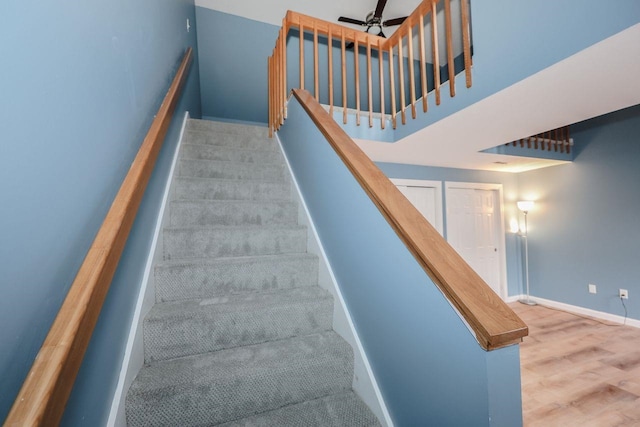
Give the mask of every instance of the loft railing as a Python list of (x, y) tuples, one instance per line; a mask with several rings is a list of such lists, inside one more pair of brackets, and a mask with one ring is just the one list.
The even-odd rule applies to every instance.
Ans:
[(188, 47), (171, 85), (93, 243), (88, 252), (53, 324), (33, 364), (5, 422), (4, 426), (50, 426), (59, 424), (91, 337), (145, 190), (170, 123), (192, 61), (192, 49)]
[[(420, 99), (424, 113), (428, 111), (428, 95), (431, 87), (437, 106), (441, 101), (441, 83), (445, 78), (449, 80), (450, 96), (455, 96), (455, 75), (454, 40), (461, 40), (467, 88), (471, 86), (471, 50), (469, 16), (467, 0), (460, 0), (460, 16), (453, 18), (451, 0), (424, 0), (395, 32), (387, 39), (357, 30), (290, 11), (285, 16), (272, 55), (268, 61), (269, 87), (269, 126), (271, 134), (283, 124), (286, 117), (286, 102), (293, 84), (287, 74), (287, 38), (293, 28), (297, 30), (299, 42), (298, 51), (299, 88), (304, 90), (308, 65), (312, 66), (313, 80), (312, 91), (316, 100), (328, 90), (326, 100), (331, 116), (336, 106), (343, 109), (343, 123), (347, 123), (347, 110), (350, 105), (355, 108), (356, 122), (360, 126), (362, 111), (361, 99), (366, 91), (368, 122), (369, 127), (373, 127), (375, 113), (380, 114), (380, 125), (384, 130), (386, 118), (385, 109), (389, 112), (392, 126), (396, 128), (398, 114), (402, 124), (406, 123), (407, 109), (411, 109), (411, 116), (415, 119), (417, 115), (417, 104)], [(440, 43), (441, 38), (446, 51), (448, 76), (441, 76)], [(305, 51), (305, 34), (312, 39), (312, 61), (307, 62)], [(325, 39), (322, 48), (327, 50), (326, 64), (321, 64), (319, 36)], [(439, 28), (437, 13), (439, 5), (444, 12), (444, 29)], [(366, 67), (365, 77), (366, 83), (361, 82), (361, 67)], [(335, 76), (336, 61), (340, 62), (340, 76)], [(335, 97), (335, 84), (340, 85), (337, 103)], [(355, 99), (348, 100), (350, 91), (355, 91)], [(339, 44), (339, 54), (335, 55), (334, 44)], [(321, 69), (327, 70), (326, 79), (321, 76)], [(379, 106), (374, 112), (374, 95)], [(431, 49), (431, 58), (427, 58), (427, 46)], [(374, 53), (377, 58), (377, 68), (372, 60)], [(454, 26), (459, 33), (454, 35)], [(348, 68), (353, 74), (348, 77)], [(349, 62), (346, 56), (353, 57)]]
[(294, 89), (293, 94), (344, 163), (414, 257), (468, 324), (482, 348), (492, 350), (520, 342), (522, 338), (528, 334), (528, 327), (513, 311), (483, 280), (442, 237), (438, 232), (356, 144), (313, 97), (307, 90)]
[(519, 144), (523, 149), (525, 146), (529, 149), (538, 149), (544, 151), (551, 151), (570, 154), (573, 141), (570, 136), (570, 131), (569, 126), (565, 126), (556, 129), (544, 132), (525, 138), (505, 144), (506, 146), (513, 145), (514, 147)]

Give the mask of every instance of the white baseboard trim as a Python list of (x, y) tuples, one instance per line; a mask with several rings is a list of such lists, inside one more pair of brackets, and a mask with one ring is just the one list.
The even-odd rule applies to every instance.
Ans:
[(166, 183), (162, 201), (159, 211), (152, 241), (136, 303), (136, 307), (130, 329), (122, 365), (117, 386), (113, 398), (107, 423), (107, 427), (126, 427), (126, 419), (125, 404), (127, 392), (132, 382), (144, 363), (144, 351), (142, 335), (142, 324), (149, 307), (149, 299), (155, 298), (155, 290), (150, 284), (155, 255), (159, 240), (166, 207), (169, 197), (172, 178), (177, 164), (178, 156), (190, 112), (186, 111), (183, 121), (168, 177)]
[[(358, 393), (361, 397), (378, 417), (382, 417), (381, 423), (387, 427), (393, 427), (394, 425), (385, 403), (368, 359), (348, 311), (347, 307), (336, 278), (333, 272), (327, 256), (314, 224), (311, 219), (310, 213), (301, 192), (283, 148), (279, 136), (275, 134), (276, 139), (284, 158), (296, 192), (305, 216), (307, 225), (314, 239), (321, 264), (323, 264), (330, 278), (333, 293), (338, 306), (334, 308), (334, 325), (336, 322), (336, 317), (340, 317), (338, 323), (346, 321), (348, 330), (344, 331), (339, 335), (346, 334), (350, 334), (350, 337), (342, 337), (352, 344), (355, 358), (361, 360), (375, 398), (375, 402), (370, 401), (370, 393)], [(358, 387), (354, 383), (354, 388), (357, 392)], [(354, 366), (354, 370), (358, 372), (358, 367)], [(367, 384), (364, 388), (369, 388)]]
[[(640, 320), (629, 318), (627, 318), (625, 323), (625, 318), (621, 316), (577, 306), (555, 301), (537, 297), (531, 295), (531, 299), (540, 305), (546, 307), (560, 310), (579, 315), (586, 316), (606, 321), (622, 324), (633, 327), (640, 328)], [(505, 302), (515, 302), (525, 297), (525, 295), (511, 296)]]

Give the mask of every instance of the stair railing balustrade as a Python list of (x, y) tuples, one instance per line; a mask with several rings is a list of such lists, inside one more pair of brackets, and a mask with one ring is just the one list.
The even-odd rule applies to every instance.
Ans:
[[(312, 64), (313, 88), (308, 88), (319, 102), (321, 90), (329, 92), (324, 97), (332, 117), (336, 107), (342, 108), (343, 122), (347, 123), (349, 106), (355, 107), (356, 124), (360, 126), (362, 111), (361, 102), (363, 87), (366, 92), (368, 122), (369, 128), (374, 126), (374, 115), (380, 114), (380, 128), (385, 129), (386, 113), (386, 101), (390, 104), (390, 116), (392, 127), (396, 128), (398, 115), (402, 124), (406, 124), (407, 109), (411, 110), (412, 119), (417, 118), (417, 104), (421, 103), (423, 112), (427, 112), (429, 88), (432, 88), (436, 105), (441, 103), (441, 81), (448, 76), (441, 76), (440, 54), (440, 39), (444, 39), (446, 54), (450, 97), (455, 96), (455, 77), (454, 40), (461, 40), (467, 89), (472, 85), (471, 70), (472, 66), (469, 13), (467, 0), (461, 0), (459, 4), (460, 16), (453, 17), (451, 0), (423, 0), (420, 4), (395, 32), (388, 39), (294, 12), (288, 11), (283, 21), (272, 55), (268, 58), (269, 104), (269, 126), (271, 135), (283, 124), (286, 117), (286, 105), (289, 94), (294, 85), (287, 74), (287, 39), (292, 29), (297, 31), (299, 41), (298, 54), (299, 84), (294, 88), (305, 89), (306, 66)], [(340, 90), (335, 89), (334, 56), (339, 56), (341, 63)], [(306, 64), (305, 47), (305, 35), (312, 39), (312, 63)], [(320, 55), (319, 37), (323, 37), (322, 49), (327, 49), (326, 64), (322, 64), (327, 73), (320, 72), (324, 53)], [(360, 60), (366, 61), (366, 85), (361, 83)], [(444, 14), (444, 29), (438, 27), (438, 5)], [(336, 91), (342, 94), (337, 105), (333, 95)], [(340, 55), (334, 55), (334, 44), (339, 45)], [(374, 68), (372, 59), (375, 54), (379, 66)], [(378, 108), (374, 112), (374, 97), (377, 97)], [(348, 68), (354, 73), (354, 79), (347, 75)], [(427, 58), (427, 46), (431, 49), (431, 58)], [(453, 34), (454, 27), (459, 29), (459, 34)], [(459, 25), (453, 25), (454, 19), (459, 19)], [(354, 57), (348, 64), (347, 56)], [(390, 100), (384, 99), (388, 93)]]

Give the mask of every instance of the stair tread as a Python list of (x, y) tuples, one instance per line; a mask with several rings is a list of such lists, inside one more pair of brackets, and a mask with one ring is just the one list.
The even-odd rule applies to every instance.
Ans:
[(226, 232), (243, 231), (267, 231), (290, 230), (303, 230), (307, 227), (303, 225), (291, 224), (293, 225), (232, 225), (228, 226), (224, 225), (200, 225), (178, 226), (172, 226), (163, 228), (166, 231), (222, 231)]
[[(280, 152), (272, 149), (273, 148), (267, 148), (263, 149), (259, 148), (254, 148), (240, 147), (219, 145), (207, 144), (201, 144), (201, 143), (185, 141), (182, 145), (182, 148), (187, 147), (193, 149), (200, 149), (208, 151), (227, 151), (248, 154), (270, 155), (277, 154), (280, 161), (284, 160), (281, 156)], [(262, 161), (262, 158), (259, 159)]]
[(279, 290), (227, 295), (203, 299), (195, 299), (158, 303), (153, 306), (146, 318), (150, 320), (159, 320), (166, 317), (187, 316), (191, 313), (204, 311), (225, 313), (240, 310), (247, 310), (256, 309), (262, 306), (290, 305), (301, 302), (316, 301), (323, 299), (332, 299), (331, 294), (318, 286), (303, 287)]
[(175, 176), (176, 180), (184, 181), (185, 180), (189, 180), (209, 182), (234, 183), (250, 184), (253, 183), (258, 184), (262, 183), (271, 184), (280, 184), (282, 185), (289, 184), (288, 179), (284, 181), (280, 179), (275, 180), (273, 179), (254, 179), (246, 178), (248, 179), (228, 178), (212, 178), (204, 177), (182, 176)]
[(294, 404), (349, 390), (353, 376), (353, 354), (350, 346), (332, 330), (293, 338), (156, 362), (143, 367), (131, 386), (127, 398), (127, 424), (131, 426), (142, 425), (179, 425), (183, 426), (214, 425), (239, 419)]
[[(242, 377), (252, 369), (258, 369), (267, 374), (276, 367), (293, 368), (296, 363), (303, 366), (305, 361), (317, 358), (342, 359), (348, 359), (352, 352), (348, 344), (334, 330), (308, 335), (218, 351), (156, 362), (143, 367), (128, 392), (133, 396), (164, 388), (170, 389), (191, 388), (213, 381), (233, 380), (238, 377)], [(350, 363), (346, 363), (346, 368), (351, 368)], [(349, 374), (349, 386), (352, 381)], [(290, 363), (283, 363), (286, 359)], [(348, 373), (351, 369), (345, 369)]]
[(317, 286), (221, 296), (202, 299), (167, 302), (156, 304), (147, 315), (144, 323), (145, 361), (163, 360), (242, 346), (250, 345), (330, 330), (332, 326), (333, 300), (331, 294)]
[(167, 260), (159, 261), (156, 265), (157, 268), (166, 268), (182, 266), (218, 265), (223, 264), (241, 264), (249, 262), (264, 262), (264, 263), (277, 261), (285, 259), (299, 259), (303, 260), (308, 259), (317, 259), (317, 256), (309, 253), (289, 253), (287, 254), (277, 254), (246, 256), (242, 256), (219, 258), (186, 259), (172, 260)]
[(380, 423), (366, 405), (352, 390), (348, 392), (339, 393), (287, 406), (249, 417), (222, 424), (218, 427), (268, 427), (272, 426), (287, 427), (296, 427), (300, 426), (311, 427), (378, 427)]

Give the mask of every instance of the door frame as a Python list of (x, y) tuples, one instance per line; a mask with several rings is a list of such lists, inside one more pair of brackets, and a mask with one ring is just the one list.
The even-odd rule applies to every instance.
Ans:
[(442, 236), (444, 236), (443, 216), (443, 202), (442, 183), (441, 181), (409, 179), (399, 179), (393, 178), (389, 180), (395, 185), (398, 186), (425, 187), (430, 188), (435, 188), (436, 194), (435, 200), (436, 224), (432, 224), (440, 234)]
[[(497, 248), (499, 252), (499, 275), (500, 279), (499, 288), (499, 296), (505, 301), (508, 294), (507, 274), (506, 267), (506, 240), (504, 219), (505, 217), (504, 209), (503, 184), (481, 183), (461, 182), (445, 181), (445, 203), (449, 199), (450, 191), (454, 189), (493, 190), (499, 205), (498, 209), (499, 213), (499, 222), (496, 229), (499, 235), (497, 237)], [(449, 209), (447, 204), (445, 211), (445, 218), (448, 218)], [(446, 223), (447, 231), (447, 236), (449, 233), (449, 222), (447, 219)]]

